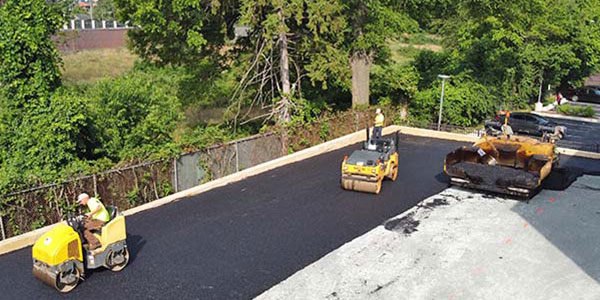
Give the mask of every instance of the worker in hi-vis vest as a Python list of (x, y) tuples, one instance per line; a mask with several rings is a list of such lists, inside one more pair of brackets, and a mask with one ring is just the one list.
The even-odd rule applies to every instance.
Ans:
[(90, 212), (86, 214), (87, 219), (85, 220), (84, 227), (84, 236), (89, 244), (89, 250), (93, 250), (97, 248), (101, 247), (101, 243), (94, 235), (92, 231), (101, 229), (103, 225), (104, 225), (110, 220), (110, 216), (104, 205), (97, 198), (93, 197), (89, 197), (89, 195), (85, 193), (81, 193), (78, 197), (77, 203), (82, 206), (87, 206)]
[(373, 138), (376, 139), (381, 139), (382, 137), (382, 127), (383, 129), (385, 119), (383, 114), (381, 113), (381, 109), (378, 108), (376, 111), (376, 115), (375, 120), (373, 131)]

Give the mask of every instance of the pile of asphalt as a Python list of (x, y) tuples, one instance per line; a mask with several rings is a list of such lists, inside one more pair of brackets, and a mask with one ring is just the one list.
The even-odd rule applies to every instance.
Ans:
[(505, 187), (513, 186), (535, 188), (537, 184), (538, 177), (521, 169), (517, 169), (509, 167), (494, 165), (487, 165), (468, 162), (460, 162), (450, 167), (449, 170), (452, 173), (464, 173), (471, 182), (479, 185)]

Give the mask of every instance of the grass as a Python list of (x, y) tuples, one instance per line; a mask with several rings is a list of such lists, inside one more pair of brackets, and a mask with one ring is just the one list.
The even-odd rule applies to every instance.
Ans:
[(400, 42), (402, 43), (414, 45), (437, 45), (437, 46), (441, 45), (441, 40), (439, 36), (431, 34), (423, 33), (416, 33), (414, 34), (405, 34), (400, 38)]
[(103, 49), (89, 50), (72, 53), (66, 53), (62, 55), (63, 63), (63, 80), (67, 83), (77, 84), (88, 83), (92, 83), (105, 77), (115, 77), (124, 73), (132, 69), (134, 63), (138, 58), (136, 55), (132, 54), (125, 48), (110, 48), (108, 49)]
[(404, 65), (408, 64), (413, 61), (417, 54), (424, 50), (439, 51), (443, 50), (442, 46), (440, 46), (440, 39), (433, 35), (423, 34), (405, 35), (399, 39), (391, 39), (388, 41), (391, 54), (391, 59), (397, 63)]
[(595, 112), (591, 107), (587, 106), (586, 107), (574, 106), (567, 104), (566, 105), (562, 105), (557, 107), (557, 112), (561, 113), (562, 114), (572, 116), (585, 117), (589, 118), (595, 116)]

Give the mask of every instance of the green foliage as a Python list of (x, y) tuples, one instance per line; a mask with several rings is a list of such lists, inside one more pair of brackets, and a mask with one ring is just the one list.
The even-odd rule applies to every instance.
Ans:
[(595, 116), (595, 112), (593, 108), (588, 106), (573, 106), (569, 104), (564, 104), (566, 105), (561, 105), (556, 108), (557, 112), (558, 112), (562, 114), (572, 116), (585, 117), (590, 118)]
[(357, 54), (371, 56), (378, 53), (382, 53), (387, 54), (387, 44), (386, 40), (390, 38), (396, 38), (407, 32), (414, 32), (417, 28), (417, 23), (404, 11), (400, 5), (402, 1), (392, 0), (375, 1), (355, 0), (343, 1), (344, 5), (343, 15), (347, 18), (348, 27), (345, 40), (349, 51), (351, 55)]
[(290, 121), (289, 125), (290, 127), (296, 126), (300, 126), (303, 124), (310, 124), (314, 122), (321, 116), (326, 112), (331, 110), (330, 106), (324, 101), (309, 101), (305, 99), (301, 99), (294, 101), (298, 104), (293, 112), (291, 123)]
[(99, 20), (112, 21), (116, 19), (116, 14), (115, 16), (116, 9), (115, 5), (114, 0), (98, 0), (92, 11), (94, 19)]
[(2, 148), (0, 154), (1, 167), (0, 172), (0, 193), (15, 189), (25, 183), (38, 182), (46, 182), (59, 177), (63, 168), (83, 158), (91, 152), (92, 143), (87, 139), (89, 120), (85, 112), (86, 106), (82, 98), (73, 95), (60, 89), (52, 95), (47, 106), (29, 111), (22, 123), (9, 129), (5, 124), (9, 124), (16, 117), (2, 113)]
[(410, 34), (406, 34), (401, 36), (400, 41), (407, 44), (412, 45), (424, 45), (428, 44), (433, 45), (439, 45), (441, 42), (440, 38), (436, 36), (431, 34), (427, 34), (423, 32), (417, 32), (419, 33)]
[(228, 33), (231, 34), (232, 28), (227, 24), (232, 24), (237, 17), (236, 2), (231, 0), (150, 0), (146, 1), (132, 0), (114, 0), (119, 20), (126, 21), (138, 26), (135, 30), (128, 31), (132, 49), (147, 61), (155, 61), (163, 64), (192, 65), (197, 61), (209, 56), (219, 57), (220, 49), (225, 43)]
[(124, 160), (141, 160), (154, 156), (163, 156), (171, 154), (175, 151), (174, 134), (178, 121), (182, 119), (181, 104), (177, 96), (180, 77), (177, 76), (177, 72), (172, 69), (166, 68), (154, 70), (150, 72), (137, 70), (115, 79), (109, 79), (101, 81), (90, 91), (89, 107), (98, 135), (98, 140), (102, 147), (98, 151), (115, 161)]
[(323, 141), (327, 141), (329, 137), (330, 133), (330, 124), (327, 122), (323, 122), (319, 130), (319, 136)]
[(450, 48), (459, 66), (456, 71), (471, 75), (485, 85), (498, 87), (498, 92), (501, 97), (512, 100), (509, 106), (524, 107), (536, 97), (542, 79), (544, 85), (550, 84), (554, 86), (576, 86), (600, 64), (600, 13), (598, 0), (580, 1), (507, 0), (490, 2), (486, 1), (466, 0), (459, 3), (456, 15), (451, 16), (442, 29), (446, 46)]
[[(493, 90), (469, 78), (457, 78), (446, 84), (444, 98), (442, 118), (442, 123), (447, 124), (465, 126), (471, 126), (476, 125), (495, 112), (496, 106), (493, 95)], [(441, 89), (441, 84), (435, 87), (420, 91), (416, 95), (414, 101), (410, 102), (409, 110), (413, 121), (418, 120), (422, 123), (430, 123), (437, 122)]]
[(372, 98), (389, 98), (392, 102), (388, 104), (394, 105), (403, 102), (407, 102), (415, 96), (418, 91), (417, 86), (419, 79), (419, 74), (413, 66), (394, 64), (381, 67), (377, 66), (373, 67), (372, 83)]
[(181, 135), (181, 137), (178, 143), (182, 149), (185, 149), (190, 151), (200, 149), (217, 144), (231, 140), (235, 138), (230, 127), (211, 125), (207, 125), (205, 126), (200, 126), (188, 131)]
[[(243, 56), (251, 78), (254, 77), (254, 84), (250, 83), (253, 94), (268, 94), (270, 98), (263, 102), (276, 102), (285, 97), (309, 99), (304, 96), (305, 91), (319, 92), (312, 88), (318, 85), (325, 91), (331, 84), (340, 85), (345, 85), (349, 76), (346, 57), (340, 46), (345, 26), (345, 20), (341, 15), (341, 7), (338, 2), (325, 0), (291, 0), (277, 1), (241, 0), (241, 20), (237, 23), (250, 26), (249, 36), (238, 41), (243, 50), (251, 54), (249, 58)], [(287, 54), (290, 64), (287, 73), (292, 84), (291, 95), (281, 95), (278, 86), (281, 86), (280, 57)], [(284, 34), (288, 42), (288, 47), (283, 49), (280, 39)], [(273, 74), (267, 76), (263, 74)]]
[(56, 34), (65, 21), (63, 14), (62, 6), (49, 4), (46, 0), (7, 0), (0, 8), (0, 84), (5, 91), (6, 95), (10, 98), (9, 107), (17, 109), (30, 108), (47, 105), (47, 99), (54, 90), (60, 86), (60, 74), (59, 69), (60, 59), (54, 43), (51, 41), (51, 37)]
[(419, 74), (420, 79), (418, 85), (419, 90), (430, 88), (437, 79), (438, 74), (456, 74), (460, 73), (457, 56), (453, 52), (447, 51), (438, 52), (428, 51), (421, 51), (415, 58), (413, 64)]

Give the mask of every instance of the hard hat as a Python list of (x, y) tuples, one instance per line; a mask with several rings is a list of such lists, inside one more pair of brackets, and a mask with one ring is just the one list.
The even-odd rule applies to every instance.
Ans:
[(81, 203), (84, 199), (88, 199), (89, 197), (90, 196), (86, 193), (82, 193), (78, 196), (77, 203)]
[(379, 108), (377, 108), (376, 111), (377, 114), (381, 113), (381, 109)]

